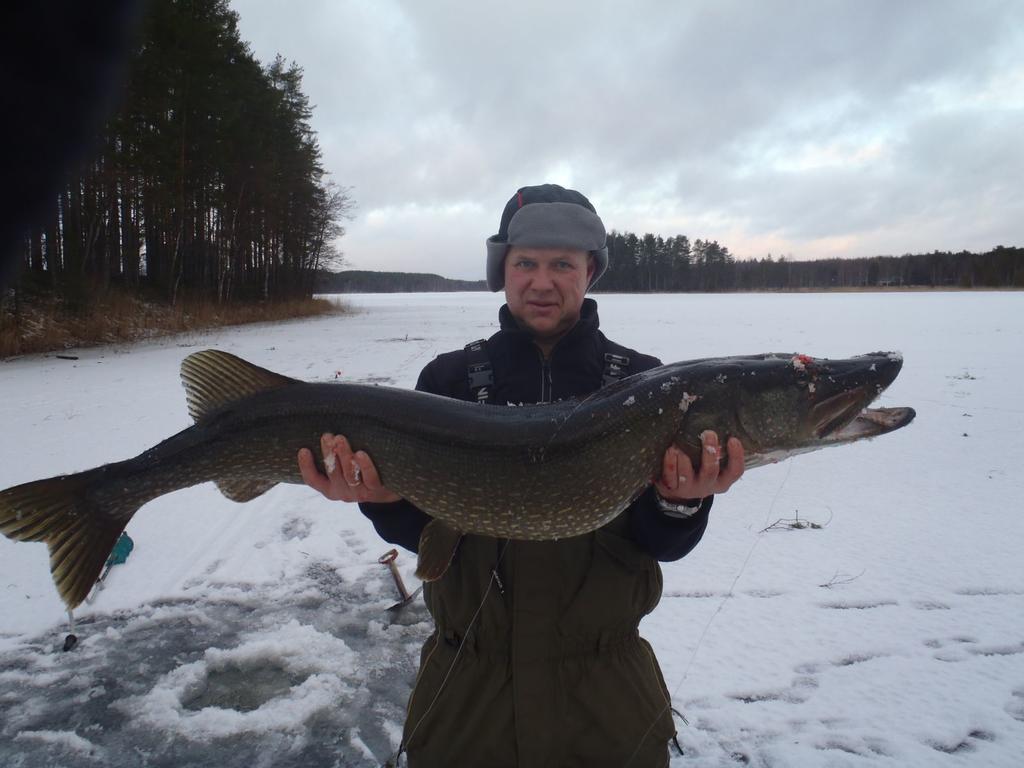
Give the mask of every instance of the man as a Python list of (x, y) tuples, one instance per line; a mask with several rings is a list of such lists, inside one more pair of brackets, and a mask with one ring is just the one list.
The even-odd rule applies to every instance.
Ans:
[[(557, 541), (511, 541), (465, 535), (446, 574), (423, 590), (436, 627), (422, 650), (420, 671), (410, 700), (403, 742), (411, 766), (663, 766), (668, 764), (668, 743), (674, 732), (668, 693), (651, 647), (638, 634), (638, 623), (659, 601), (663, 582), (658, 562), (683, 558), (704, 535), (712, 494), (725, 491), (742, 474), (743, 454), (739, 440), (730, 439), (724, 468), (718, 436), (706, 433), (704, 459), (696, 470), (683, 452), (670, 446), (651, 486), (610, 524), (593, 533)], [(489, 339), (437, 357), (421, 372), (416, 389), (451, 397), (499, 404), (544, 402), (587, 395), (608, 382), (661, 364), (657, 359), (610, 342), (598, 328), (597, 304), (584, 296), (608, 266), (605, 228), (590, 202), (578, 192), (550, 184), (520, 189), (505, 207), (497, 234), (487, 240), (487, 284), (492, 291), (505, 290), (506, 303), (499, 313), (501, 329)], [(429, 516), (383, 486), (369, 455), (352, 451), (343, 436), (323, 435), (323, 456), (333, 455), (335, 469), (325, 477), (316, 470), (310, 451), (300, 451), (299, 461), (304, 480), (329, 498), (357, 502), (384, 539), (415, 551)]]

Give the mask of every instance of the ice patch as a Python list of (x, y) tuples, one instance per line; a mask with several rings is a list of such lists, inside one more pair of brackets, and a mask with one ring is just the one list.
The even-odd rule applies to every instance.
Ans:
[(62, 747), (71, 752), (87, 755), (94, 755), (98, 750), (96, 746), (73, 731), (39, 730), (33, 731), (21, 731), (14, 737), (14, 741), (34, 740)]
[(363, 757), (370, 761), (374, 761), (376, 757), (363, 740), (360, 735), (359, 727), (355, 727), (349, 730), (349, 743), (359, 751)]
[[(301, 732), (307, 719), (328, 708), (342, 706), (353, 697), (353, 688), (342, 679), (356, 677), (355, 655), (342, 640), (293, 620), (275, 630), (253, 635), (233, 649), (209, 648), (202, 660), (183, 665), (163, 676), (147, 694), (126, 698), (114, 703), (115, 708), (136, 720), (137, 724), (177, 733), (193, 741), (204, 741), (214, 738), (271, 731)], [(189, 704), (202, 696), (217, 673), (232, 669), (243, 672), (274, 667), (302, 681), (283, 690), (273, 690), (270, 697), (247, 711), (221, 706), (204, 706), (198, 710), (190, 709)]]

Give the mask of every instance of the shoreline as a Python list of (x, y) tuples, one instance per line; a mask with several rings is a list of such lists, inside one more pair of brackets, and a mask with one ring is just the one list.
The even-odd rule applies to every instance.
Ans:
[(176, 306), (144, 301), (138, 297), (114, 294), (97, 301), (80, 313), (68, 313), (56, 299), (23, 303), (16, 310), (6, 305), (0, 313), (0, 363), (35, 354), (56, 355), (71, 349), (95, 347), (107, 344), (127, 344), (226, 327), (350, 313), (343, 304), (322, 297), (270, 303), (214, 304), (183, 302)]

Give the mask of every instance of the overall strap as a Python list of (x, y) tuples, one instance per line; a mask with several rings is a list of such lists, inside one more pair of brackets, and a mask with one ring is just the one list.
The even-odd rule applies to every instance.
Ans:
[(465, 347), (467, 358), (467, 372), (469, 389), (471, 394), (471, 399), (478, 403), (486, 403), (491, 398), (494, 380), (492, 368), (486, 345), (486, 338), (468, 343)]
[[(618, 352), (624, 352), (626, 349), (607, 340), (604, 355), (604, 367), (602, 381), (602, 387), (607, 386), (617, 381), (625, 376), (630, 364), (630, 359), (627, 355), (618, 354)], [(615, 349), (615, 352), (609, 351)]]

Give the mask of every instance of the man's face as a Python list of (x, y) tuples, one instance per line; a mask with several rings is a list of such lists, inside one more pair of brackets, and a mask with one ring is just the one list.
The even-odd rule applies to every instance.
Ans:
[(506, 257), (504, 267), (506, 303), (519, 324), (540, 340), (557, 338), (573, 327), (578, 320), (585, 294), (594, 270), (593, 260), (586, 251), (569, 249), (511, 247)]

